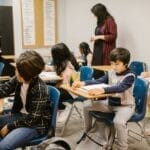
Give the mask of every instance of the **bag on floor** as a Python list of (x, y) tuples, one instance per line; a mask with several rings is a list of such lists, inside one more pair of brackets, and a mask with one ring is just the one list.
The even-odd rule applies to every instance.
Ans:
[(81, 141), (77, 146), (75, 150), (86, 150), (88, 149), (93, 150), (91, 149), (96, 150), (102, 150), (106, 148), (107, 146), (107, 148), (111, 148), (114, 140), (115, 132), (114, 128), (113, 126), (109, 126), (102, 122), (96, 122), (93, 128), (87, 133), (86, 134), (85, 138), (82, 140)]
[(31, 150), (71, 150), (71, 146), (69, 144), (64, 138), (58, 137), (54, 137), (50, 139), (48, 139), (46, 140), (41, 143), (35, 147), (32, 147)]

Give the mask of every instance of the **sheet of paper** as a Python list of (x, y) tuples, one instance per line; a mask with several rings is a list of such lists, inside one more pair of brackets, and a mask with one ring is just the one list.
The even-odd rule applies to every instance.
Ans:
[(106, 84), (102, 83), (103, 84), (97, 84), (89, 85), (82, 87), (82, 89), (87, 90), (87, 91), (95, 88), (99, 88), (108, 87), (110, 85)]
[(41, 77), (45, 77), (43, 78), (48, 77), (46, 78), (53, 77), (58, 77), (56, 73), (57, 72), (48, 72), (42, 71), (44, 72), (41, 72), (39, 76)]

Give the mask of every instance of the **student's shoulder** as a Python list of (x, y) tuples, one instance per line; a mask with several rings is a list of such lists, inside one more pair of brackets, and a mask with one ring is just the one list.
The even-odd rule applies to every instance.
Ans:
[(136, 75), (134, 71), (128, 68), (125, 73), (125, 75), (131, 75), (136, 77)]

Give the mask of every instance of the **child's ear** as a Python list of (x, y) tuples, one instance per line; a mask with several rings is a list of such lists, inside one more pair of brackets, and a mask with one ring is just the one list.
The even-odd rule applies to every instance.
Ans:
[(128, 68), (128, 64), (125, 64), (125, 67)]

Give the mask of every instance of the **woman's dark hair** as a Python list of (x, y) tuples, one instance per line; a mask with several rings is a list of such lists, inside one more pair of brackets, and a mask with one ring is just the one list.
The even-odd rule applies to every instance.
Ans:
[(55, 45), (54, 45), (51, 50), (53, 62), (55, 69), (57, 74), (60, 75), (62, 71), (63, 72), (64, 71), (68, 63), (69, 60), (74, 67), (76, 71), (77, 70), (79, 69), (79, 66), (74, 56), (69, 49), (64, 43), (59, 43)]
[(16, 62), (16, 67), (18, 71), (20, 76), (26, 81), (30, 81), (31, 79), (39, 74), (44, 69), (45, 63), (42, 57), (36, 52), (32, 50), (27, 50), (29, 51), (26, 51), (20, 55)]
[(119, 60), (120, 61), (124, 63), (122, 64), (127, 64), (128, 66), (130, 59), (130, 54), (129, 50), (128, 50), (124, 48), (117, 48), (113, 49), (110, 53), (110, 61), (111, 61), (115, 62)]
[(103, 24), (106, 19), (110, 17), (111, 18), (113, 18), (107, 10), (107, 9), (103, 4), (99, 3), (95, 5), (91, 8), (91, 12), (97, 17), (97, 26), (99, 26)]

